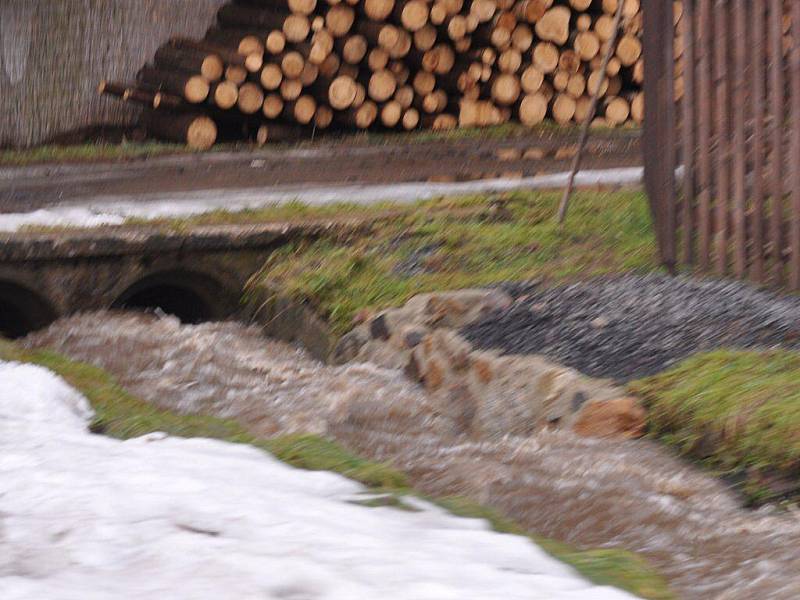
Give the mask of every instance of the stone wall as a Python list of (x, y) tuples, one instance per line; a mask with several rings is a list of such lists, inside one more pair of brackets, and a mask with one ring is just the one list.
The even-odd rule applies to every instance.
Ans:
[(135, 109), (107, 98), (99, 98), (95, 89), (100, 79), (130, 80), (161, 44), (172, 35), (201, 36), (213, 21), (215, 11), (225, 0), (0, 0), (0, 147), (23, 147), (40, 143), (62, 133), (100, 124), (129, 124), (136, 115)]

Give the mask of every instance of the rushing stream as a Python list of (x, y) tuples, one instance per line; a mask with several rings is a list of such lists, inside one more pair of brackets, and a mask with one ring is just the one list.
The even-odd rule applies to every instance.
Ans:
[(132, 313), (93, 313), (64, 319), (23, 341), (29, 346), (48, 347), (107, 369), (131, 392), (157, 405), (185, 411), (236, 417), (258, 434), (270, 435), (301, 431), (321, 433), (370, 458), (389, 461), (408, 473), (419, 490), (436, 495), (464, 494), (496, 508), (536, 533), (588, 547), (615, 546), (641, 552), (665, 575), (681, 598), (794, 599), (800, 597), (800, 516), (767, 508), (754, 512), (743, 509), (721, 484), (673, 457), (667, 450), (649, 441), (617, 442), (577, 438), (564, 432), (541, 432), (532, 437), (491, 440), (461, 438), (453, 424), (435, 410), (421, 389), (405, 381), (400, 374), (369, 365), (325, 366), (289, 345), (263, 338), (257, 328), (231, 322), (184, 326), (175, 319)]

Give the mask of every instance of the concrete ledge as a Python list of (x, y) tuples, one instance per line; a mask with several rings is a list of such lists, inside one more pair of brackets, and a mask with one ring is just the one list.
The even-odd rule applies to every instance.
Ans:
[(250, 225), (197, 226), (185, 231), (167, 231), (155, 228), (125, 227), (90, 230), (11, 234), (0, 235), (0, 262), (43, 261), (71, 258), (85, 258), (134, 255), (138, 254), (171, 251), (226, 251), (248, 249), (264, 249), (298, 238), (313, 237), (338, 231), (344, 232), (357, 230), (368, 225), (372, 220), (347, 219), (293, 223), (284, 222)]

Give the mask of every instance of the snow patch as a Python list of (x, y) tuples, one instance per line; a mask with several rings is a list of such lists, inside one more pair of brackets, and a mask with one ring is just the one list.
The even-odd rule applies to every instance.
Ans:
[(457, 518), (430, 504), (414, 501), (417, 512), (359, 506), (352, 501), (366, 493), (361, 486), (336, 474), (295, 470), (252, 447), (205, 439), (184, 439), (155, 434), (124, 442), (87, 433), (91, 411), (85, 399), (58, 377), (41, 367), (0, 362), (0, 589), (4, 600), (146, 598), (208, 599), (245, 598), (360, 600), (624, 599), (632, 596), (620, 591), (591, 585), (523, 537), (492, 533), (482, 521)]
[[(368, 205), (386, 201), (401, 203), (411, 203), (438, 197), (501, 192), (522, 189), (553, 189), (565, 186), (570, 173), (556, 173), (526, 178), (512, 179), (502, 178), (452, 183), (418, 182), (396, 184), (376, 185), (273, 186), (265, 188), (225, 189), (137, 195), (135, 199), (125, 196), (96, 197), (87, 202), (56, 206), (26, 213), (14, 213), (0, 214), (0, 231), (12, 232), (26, 226), (68, 226), (91, 227), (122, 224), (127, 218), (153, 219), (190, 216), (220, 210), (238, 212), (297, 202), (313, 206), (335, 203), (350, 203)], [(578, 173), (575, 182), (577, 187), (605, 185), (639, 185), (642, 180), (644, 170), (640, 167), (600, 170), (586, 170)]]

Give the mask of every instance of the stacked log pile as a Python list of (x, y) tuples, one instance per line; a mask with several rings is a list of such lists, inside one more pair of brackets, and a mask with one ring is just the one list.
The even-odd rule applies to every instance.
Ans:
[(144, 117), (152, 135), (206, 149), (217, 139), (252, 139), (260, 143), (297, 138), (312, 130), (381, 128), (403, 130), (485, 126), (516, 120), (531, 127), (549, 118), (560, 124), (585, 121), (594, 90), (601, 94), (596, 123), (613, 127), (643, 120), (640, 0), (625, 0), (623, 27), (603, 78), (600, 69), (613, 32), (614, 16), (619, 0), (235, 0), (220, 7), (215, 24), (202, 40), (172, 38), (130, 84), (103, 82), (99, 91), (148, 107)]

